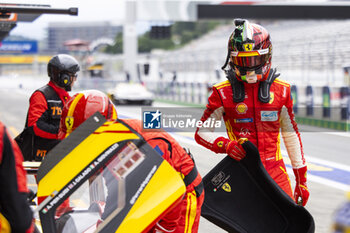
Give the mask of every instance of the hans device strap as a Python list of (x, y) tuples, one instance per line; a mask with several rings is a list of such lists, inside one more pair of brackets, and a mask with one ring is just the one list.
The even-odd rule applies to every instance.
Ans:
[[(276, 69), (271, 69), (269, 73), (268, 78), (264, 81), (260, 82), (258, 96), (259, 101), (263, 103), (268, 103), (270, 99), (270, 91), (271, 85), (274, 81), (276, 78), (280, 76), (280, 72), (278, 74)], [(238, 80), (235, 76), (234, 70), (230, 69), (227, 72), (227, 78), (229, 81), (231, 85), (233, 94), (233, 101), (236, 103), (243, 102), (245, 98), (245, 91), (243, 82)]]
[(231, 84), (233, 96), (233, 101), (237, 103), (242, 102), (244, 101), (245, 97), (245, 93), (244, 86), (243, 82), (239, 81), (236, 77), (234, 72), (232, 68), (228, 70), (227, 71), (227, 78)]
[(279, 72), (278, 74), (276, 69), (271, 69), (268, 76), (266, 80), (262, 82), (260, 82), (259, 88), (259, 92), (258, 96), (259, 100), (263, 103), (268, 103), (270, 100), (270, 88), (275, 79), (280, 76), (280, 74)]

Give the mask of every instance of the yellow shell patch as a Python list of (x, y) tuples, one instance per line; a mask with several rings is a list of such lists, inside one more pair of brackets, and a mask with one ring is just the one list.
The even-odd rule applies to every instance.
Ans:
[(236, 105), (236, 111), (240, 114), (244, 114), (246, 113), (248, 108), (246, 104), (244, 103), (240, 103)]

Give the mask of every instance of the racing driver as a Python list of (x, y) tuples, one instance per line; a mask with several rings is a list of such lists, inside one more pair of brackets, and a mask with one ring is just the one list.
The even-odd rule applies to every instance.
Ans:
[[(208, 120), (224, 120), (228, 137), (214, 136), (215, 127), (205, 127), (197, 128), (195, 139), (199, 144), (217, 153), (225, 153), (238, 161), (245, 157), (246, 153), (241, 145), (247, 137), (259, 150), (262, 163), (269, 174), (275, 181), (296, 203), (305, 206), (309, 197), (309, 193), (306, 181), (307, 167), (305, 161), (301, 139), (294, 117), (290, 84), (277, 78), (276, 69), (271, 68), (272, 46), (269, 33), (266, 29), (259, 25), (251, 23), (247, 20), (241, 19), (234, 20), (235, 28), (229, 38), (227, 59), (225, 65), (221, 68), (225, 71), (228, 80), (214, 85), (212, 95), (208, 98), (208, 103), (201, 119), (202, 123)], [(291, 184), (280, 150), (280, 130), (292, 165), (296, 180), (296, 187), (293, 195)]]

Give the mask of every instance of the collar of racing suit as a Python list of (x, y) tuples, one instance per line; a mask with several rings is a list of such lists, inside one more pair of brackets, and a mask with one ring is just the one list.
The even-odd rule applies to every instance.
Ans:
[(55, 91), (61, 100), (62, 100), (63, 104), (63, 105), (68, 101), (70, 97), (67, 91), (66, 91), (62, 88), (58, 87), (51, 81), (49, 81), (48, 85), (52, 87)]

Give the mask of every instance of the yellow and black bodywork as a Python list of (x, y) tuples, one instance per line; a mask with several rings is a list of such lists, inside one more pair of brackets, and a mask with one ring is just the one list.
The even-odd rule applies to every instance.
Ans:
[[(175, 205), (181, 201), (186, 189), (183, 181), (173, 168), (164, 160), (134, 131), (122, 122), (114, 121), (106, 121), (100, 114), (96, 113), (53, 149), (42, 162), (37, 174), (38, 186), (37, 195), (39, 199), (44, 200), (38, 207), (43, 233), (74, 232), (146, 232), (168, 211)], [(69, 202), (68, 206), (63, 203)]]

